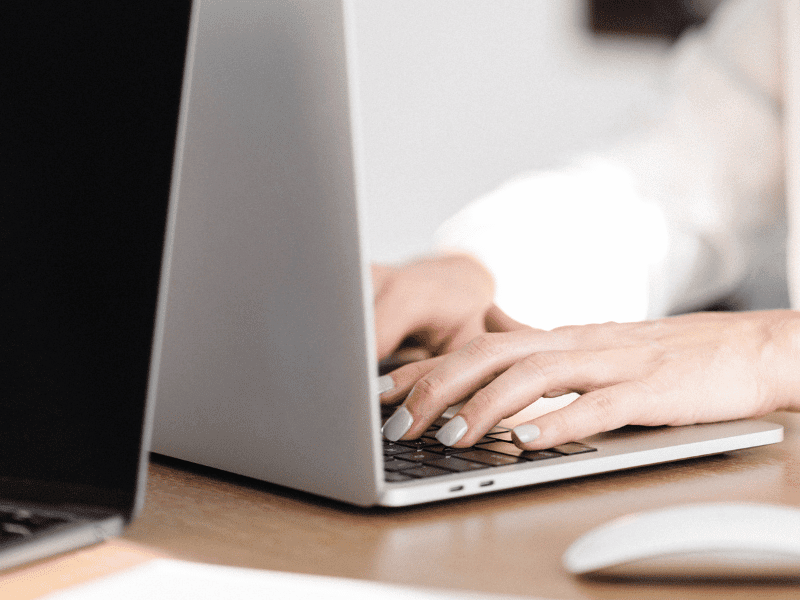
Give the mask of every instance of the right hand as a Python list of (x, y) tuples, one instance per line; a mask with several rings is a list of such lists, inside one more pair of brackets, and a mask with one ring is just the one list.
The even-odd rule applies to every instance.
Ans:
[(512, 439), (522, 450), (541, 450), (627, 425), (674, 426), (755, 417), (780, 409), (799, 410), (800, 368), (800, 311), (776, 310), (771, 311), (694, 313), (652, 321), (568, 326), (546, 331), (519, 324), (495, 307), (487, 311), (487, 332), (453, 353), (406, 366), (392, 373), (394, 388), (380, 397), (383, 404), (403, 403), (383, 428), (388, 440), (416, 439), (447, 409), (463, 402), (456, 415), (435, 434), (437, 439), (448, 446), (468, 447), (478, 442), (494, 425), (542, 398), (551, 398), (573, 392), (581, 394), (573, 403), (515, 426)]
[(494, 282), (490, 273), (476, 260), (466, 255), (447, 255), (423, 259), (400, 266), (372, 265), (372, 274), (375, 293), (375, 315), (378, 359), (382, 360), (393, 354), (403, 345), (419, 346), (430, 355), (444, 354), (460, 347), (485, 331), (484, 323), (486, 311), (493, 305)]

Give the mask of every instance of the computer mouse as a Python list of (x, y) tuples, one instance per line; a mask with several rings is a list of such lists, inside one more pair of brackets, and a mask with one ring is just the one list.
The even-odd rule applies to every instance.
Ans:
[(753, 503), (700, 503), (683, 505), (625, 516), (592, 530), (574, 542), (563, 555), (563, 566), (572, 574), (593, 577), (659, 579), (706, 579), (759, 580), (800, 579), (800, 509), (776, 505)]

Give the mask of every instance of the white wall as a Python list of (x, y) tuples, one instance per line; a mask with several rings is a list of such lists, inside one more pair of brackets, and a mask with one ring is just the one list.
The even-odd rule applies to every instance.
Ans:
[(366, 153), (366, 190), (372, 260), (400, 261), (428, 251), (436, 227), (457, 209), (515, 174), (555, 163), (571, 153), (634, 125), (649, 113), (657, 96), (654, 83), (665, 64), (663, 43), (624, 43), (595, 39), (586, 31), (584, 0), (356, 0), (356, 21), (361, 109)]

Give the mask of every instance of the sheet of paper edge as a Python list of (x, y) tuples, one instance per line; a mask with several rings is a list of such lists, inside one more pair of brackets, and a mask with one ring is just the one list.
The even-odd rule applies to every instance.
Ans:
[(158, 559), (46, 596), (47, 600), (129, 600), (145, 598), (149, 600), (174, 600), (178, 599), (207, 600), (233, 596), (239, 600), (262, 599), (266, 597), (317, 598), (352, 600), (380, 598), (384, 600), (406, 600), (410, 598), (425, 600), (496, 600), (515, 597), (482, 594), (477, 592), (436, 590), (350, 579), (221, 566), (166, 559)]

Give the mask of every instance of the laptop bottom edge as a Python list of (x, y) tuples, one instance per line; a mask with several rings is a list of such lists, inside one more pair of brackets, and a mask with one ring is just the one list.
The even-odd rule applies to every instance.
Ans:
[(380, 497), (379, 504), (386, 507), (401, 507), (481, 494), (604, 473), (695, 458), (777, 443), (783, 440), (783, 426), (764, 421), (743, 420), (730, 422), (674, 427), (660, 427), (649, 430), (640, 428), (622, 430), (590, 437), (583, 441), (597, 449), (593, 453), (561, 457), (556, 461), (529, 462), (474, 471), (468, 474), (455, 473), (429, 479), (386, 484)]

